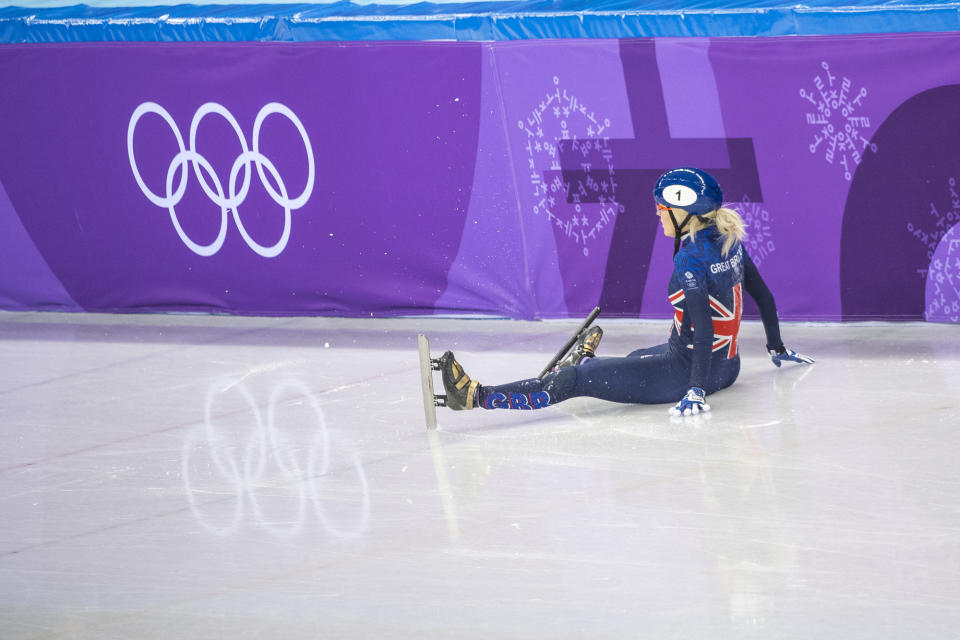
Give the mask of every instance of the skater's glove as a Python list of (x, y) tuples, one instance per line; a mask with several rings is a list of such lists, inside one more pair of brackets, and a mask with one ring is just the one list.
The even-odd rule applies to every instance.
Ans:
[(811, 364), (815, 362), (814, 359), (782, 346), (778, 349), (768, 349), (768, 352), (774, 365), (779, 368), (783, 362), (787, 361), (805, 364)]
[(705, 393), (703, 389), (698, 387), (691, 387), (686, 394), (669, 412), (671, 416), (687, 416), (710, 411), (710, 406), (705, 403)]

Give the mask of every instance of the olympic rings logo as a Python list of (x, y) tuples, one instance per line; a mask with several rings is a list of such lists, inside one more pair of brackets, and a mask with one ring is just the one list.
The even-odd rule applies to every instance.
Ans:
[[(365, 471), (356, 448), (328, 426), (320, 403), (305, 384), (296, 379), (287, 379), (272, 387), (265, 417), (253, 395), (243, 382), (211, 385), (206, 394), (203, 425), (199, 424), (188, 433), (182, 445), (181, 474), (190, 508), (198, 524), (214, 535), (224, 537), (235, 534), (246, 521), (278, 538), (290, 538), (301, 532), (312, 514), (330, 536), (340, 539), (356, 538), (367, 530), (370, 514), (370, 491)], [(288, 429), (282, 429), (279, 413), (292, 402), (303, 406), (314, 417), (287, 423)], [(238, 392), (241, 409), (214, 418), (214, 405), (228, 391)], [(252, 419), (252, 428), (238, 429), (238, 424)]]
[[(216, 254), (224, 243), (228, 225), (228, 210), (247, 245), (261, 256), (271, 258), (280, 254), (288, 243), (291, 227), (291, 212), (304, 206), (312, 192), (315, 176), (314, 154), (306, 131), (300, 119), (285, 105), (274, 102), (266, 104), (258, 113), (254, 123), (251, 150), (236, 119), (227, 109), (218, 103), (208, 102), (199, 107), (192, 120), (189, 133), (189, 148), (185, 144), (180, 131), (170, 114), (159, 104), (145, 101), (135, 109), (129, 121), (127, 133), (127, 147), (130, 164), (135, 180), (146, 197), (156, 206), (168, 209), (175, 230), (187, 247), (196, 254), (206, 257)], [(304, 144), (308, 163), (308, 177), (303, 192), (295, 198), (291, 198), (277, 168), (260, 150), (260, 133), (264, 120), (273, 113), (283, 116), (295, 126)], [(146, 114), (158, 114), (169, 126), (175, 136), (179, 151), (171, 161), (166, 175), (164, 195), (157, 195), (145, 184), (137, 165), (134, 153), (134, 134), (139, 120)], [(248, 194), (251, 177), (251, 163), (255, 165), (262, 184), (273, 201), (284, 209), (284, 227), (279, 241), (269, 246), (261, 245), (252, 238), (243, 224), (238, 209)], [(220, 231), (214, 241), (206, 245), (195, 242), (185, 232), (179, 222), (175, 208), (180, 202), (186, 190), (188, 175), (188, 163), (192, 168), (205, 194), (221, 211)], [(226, 119), (237, 135), (242, 150), (232, 165), (226, 191), (223, 183), (208, 160), (196, 150), (196, 138), (199, 125), (203, 118), (212, 113)], [(277, 186), (276, 190), (265, 175), (269, 172)], [(180, 176), (179, 182), (174, 189), (174, 177), (179, 169)], [(242, 168), (243, 180), (238, 190), (237, 181)], [(209, 176), (212, 188), (204, 176), (204, 172)]]

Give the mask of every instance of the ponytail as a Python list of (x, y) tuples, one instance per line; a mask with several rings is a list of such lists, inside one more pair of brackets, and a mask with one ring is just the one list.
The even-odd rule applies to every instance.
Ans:
[(716, 226), (718, 230), (724, 237), (724, 242), (722, 246), (722, 253), (724, 257), (728, 255), (734, 244), (740, 242), (745, 234), (745, 224), (740, 215), (734, 210), (725, 207), (721, 207), (711, 212), (698, 217), (692, 216), (689, 223), (689, 232), (692, 239), (696, 232), (712, 224)]
[(734, 210), (721, 207), (716, 213), (716, 223), (718, 230), (725, 238), (722, 248), (722, 252), (725, 258), (735, 243), (739, 243), (745, 235), (745, 224), (740, 215)]

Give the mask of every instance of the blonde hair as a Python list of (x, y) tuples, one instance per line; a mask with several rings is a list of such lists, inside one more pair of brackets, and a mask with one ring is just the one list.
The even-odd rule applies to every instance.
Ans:
[[(741, 217), (735, 210), (722, 207), (698, 217), (691, 216), (687, 228), (693, 240), (697, 232), (709, 226), (715, 224), (718, 230), (725, 238), (722, 248), (722, 253), (725, 258), (734, 244), (741, 241), (745, 234), (745, 224)], [(702, 217), (706, 222), (701, 221)]]

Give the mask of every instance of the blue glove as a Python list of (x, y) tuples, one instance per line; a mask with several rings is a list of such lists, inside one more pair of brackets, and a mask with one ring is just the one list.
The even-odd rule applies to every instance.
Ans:
[(701, 388), (695, 387), (691, 387), (686, 394), (669, 412), (671, 416), (687, 416), (710, 411), (710, 406), (705, 403), (705, 391)]
[(768, 352), (774, 365), (779, 368), (784, 361), (796, 362), (803, 364), (812, 364), (816, 360), (782, 346), (778, 349), (768, 349)]

